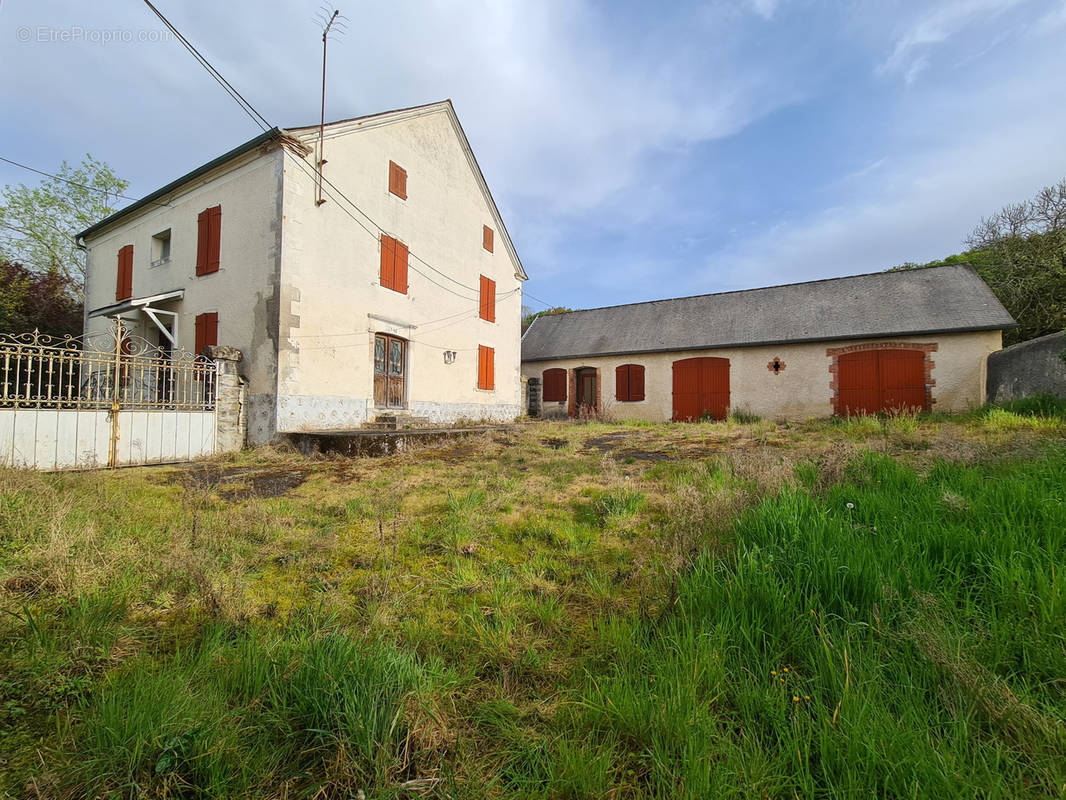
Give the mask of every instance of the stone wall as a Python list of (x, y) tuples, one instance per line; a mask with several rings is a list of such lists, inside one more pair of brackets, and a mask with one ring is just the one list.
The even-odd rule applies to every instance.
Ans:
[(988, 402), (1004, 402), (1040, 394), (1049, 394), (1066, 399), (1066, 332), (1058, 332), (1017, 344), (991, 354), (988, 360), (987, 381)]
[(245, 400), (245, 388), (247, 381), (240, 373), (239, 365), (242, 360), (242, 352), (235, 348), (223, 346), (209, 346), (204, 349), (204, 355), (214, 360), (218, 369), (218, 395), (216, 399), (216, 421), (217, 427), (216, 452), (231, 452), (240, 450), (245, 446), (247, 435), (247, 410)]

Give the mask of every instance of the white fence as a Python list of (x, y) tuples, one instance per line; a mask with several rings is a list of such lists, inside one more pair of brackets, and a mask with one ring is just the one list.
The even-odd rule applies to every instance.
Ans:
[(182, 351), (165, 349), (124, 333), (120, 322), (112, 331), (99, 336), (56, 339), (36, 334), (0, 335), (0, 464), (48, 470), (105, 467), (183, 461), (215, 453), (217, 442), (216, 400), (218, 393), (218, 370), (214, 361)]

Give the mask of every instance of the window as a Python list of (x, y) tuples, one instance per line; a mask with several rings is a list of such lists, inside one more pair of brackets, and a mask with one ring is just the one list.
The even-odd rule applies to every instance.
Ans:
[(116, 293), (116, 300), (119, 301), (128, 299), (132, 297), (133, 257), (133, 245), (127, 245), (118, 250)]
[(494, 251), (494, 233), (493, 229), (487, 226), (483, 226), (483, 246), (485, 250), (491, 253)]
[(483, 275), (480, 278), (480, 292), (479, 317), (490, 322), (495, 322), (495, 313), (496, 285), (495, 281)]
[(216, 346), (218, 343), (218, 312), (207, 312), (196, 316), (195, 321), (195, 354), (200, 355), (206, 346)]
[(544, 402), (565, 402), (567, 398), (567, 375), (566, 370), (559, 368), (552, 368), (544, 371), (542, 375), (542, 398)]
[(494, 389), (494, 349), (490, 347), (479, 345), (478, 352), (478, 388), (483, 389), (490, 390)]
[(155, 267), (169, 262), (170, 258), (171, 230), (168, 229), (152, 236), (151, 246), (151, 266)]
[(218, 272), (220, 264), (221, 205), (206, 209), (198, 215), (198, 232), (196, 274), (197, 276)]
[(405, 170), (394, 162), (390, 160), (389, 165), (389, 192), (398, 197), (405, 200), (407, 199), (407, 174)]
[(380, 284), (384, 287), (403, 294), (407, 294), (408, 284), (408, 249), (406, 245), (391, 237), (381, 234), (381, 251)]
[(645, 399), (644, 382), (644, 366), (635, 364), (627, 364), (616, 367), (616, 401), (641, 401)]

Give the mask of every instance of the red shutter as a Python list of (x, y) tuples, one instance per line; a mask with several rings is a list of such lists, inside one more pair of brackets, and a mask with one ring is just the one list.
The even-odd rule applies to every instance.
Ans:
[(406, 294), (408, 289), (408, 249), (406, 245), (382, 233), (381, 238), (381, 267), (380, 282), (382, 286), (401, 293)]
[(395, 259), (394, 284), (394, 289), (402, 294), (406, 294), (408, 290), (408, 258), (409, 254), (408, 247), (400, 241), (394, 241), (396, 252)]
[(645, 398), (645, 369), (643, 365), (629, 365), (629, 399), (632, 401), (643, 401)]
[(490, 253), (494, 251), (494, 230), (487, 226), (483, 226), (483, 248)]
[(206, 346), (216, 346), (218, 343), (218, 312), (207, 312), (196, 316), (195, 321), (195, 354), (200, 355)]
[(616, 368), (616, 400), (621, 401), (630, 401), (629, 365), (621, 365)]
[(494, 389), (494, 349), (490, 347), (479, 345), (478, 354), (478, 388), (483, 389), (490, 390)]
[(210, 273), (218, 271), (220, 264), (221, 226), (221, 205), (208, 209), (209, 215), (209, 225), (208, 248), (206, 271)]
[(567, 382), (567, 375), (564, 369), (556, 368), (544, 370), (542, 377), (542, 399), (546, 402), (562, 402), (566, 400)]
[(406, 185), (407, 175), (406, 171), (394, 162), (390, 160), (389, 165), (389, 192), (403, 199), (407, 200), (407, 194)]
[(198, 229), (197, 248), (196, 275), (203, 275), (207, 273), (208, 255), (208, 244), (210, 236), (210, 208), (198, 214)]
[(496, 285), (495, 281), (483, 275), (480, 278), (480, 300), (479, 315), (481, 318), (491, 322), (495, 322), (495, 311)]
[(116, 300), (120, 301), (132, 297), (133, 249), (133, 245), (126, 245), (119, 250), (117, 261), (116, 290)]

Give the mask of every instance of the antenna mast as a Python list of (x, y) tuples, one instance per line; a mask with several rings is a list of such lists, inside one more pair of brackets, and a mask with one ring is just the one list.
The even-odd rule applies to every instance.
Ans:
[(325, 201), (323, 194), (323, 176), (322, 172), (326, 161), (324, 157), (324, 128), (325, 106), (327, 41), (335, 22), (337, 23), (336, 33), (344, 34), (344, 18), (340, 16), (339, 9), (334, 9), (331, 14), (326, 6), (320, 9), (319, 23), (323, 24), (322, 39), (322, 74), (320, 126), (317, 157), (316, 184), (316, 205), (320, 207)]

